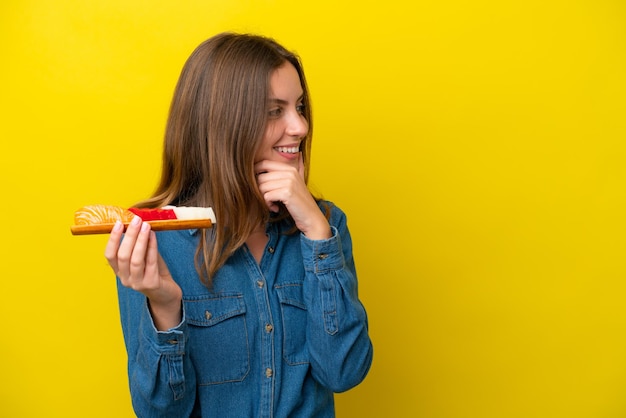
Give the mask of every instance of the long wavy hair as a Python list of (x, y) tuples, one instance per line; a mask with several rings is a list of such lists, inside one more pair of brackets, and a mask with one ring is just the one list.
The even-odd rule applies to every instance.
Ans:
[[(304, 115), (310, 127), (301, 145), (305, 169), (305, 181), (308, 181), (312, 128), (310, 97), (300, 58), (270, 38), (248, 34), (222, 33), (207, 40), (198, 46), (185, 63), (175, 89), (165, 132), (162, 167), (160, 182), (151, 198), (137, 204), (138, 207), (158, 207), (169, 204), (184, 206), (212, 206), (218, 220), (212, 229), (202, 231), (195, 259), (200, 278), (210, 288), (214, 274), (237, 249), (241, 247), (254, 229), (270, 220), (268, 208), (258, 188), (253, 167), (255, 155), (266, 130), (270, 90), (270, 79), (273, 72), (288, 61), (297, 69), (303, 91)], [(291, 220), (288, 212), (282, 206), (280, 214), (271, 220)]]

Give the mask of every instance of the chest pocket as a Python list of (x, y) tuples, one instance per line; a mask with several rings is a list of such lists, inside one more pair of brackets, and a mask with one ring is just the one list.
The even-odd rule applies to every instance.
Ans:
[(250, 352), (245, 314), (246, 308), (242, 295), (238, 294), (221, 295), (216, 296), (210, 295), (199, 297), (190, 297), (183, 300), (190, 336), (187, 343), (189, 350), (189, 356), (197, 372), (197, 380), (199, 385), (206, 385), (242, 381), (249, 372)]
[(306, 306), (304, 302), (302, 283), (290, 283), (275, 286), (280, 303), (282, 317), (283, 339), (283, 358), (287, 364), (292, 365), (305, 364), (309, 363), (308, 350), (306, 342), (307, 314)]

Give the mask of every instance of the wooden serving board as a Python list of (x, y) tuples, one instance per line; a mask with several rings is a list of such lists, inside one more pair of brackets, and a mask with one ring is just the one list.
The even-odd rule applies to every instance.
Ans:
[[(150, 224), (152, 230), (156, 231), (175, 230), (211, 228), (213, 224), (210, 219), (199, 219), (195, 220), (165, 220), (145, 221)], [(74, 235), (82, 235), (107, 234), (111, 232), (114, 226), (114, 223), (108, 223), (104, 224), (80, 225), (71, 225), (71, 233)], [(124, 223), (124, 231), (126, 231), (129, 223)]]

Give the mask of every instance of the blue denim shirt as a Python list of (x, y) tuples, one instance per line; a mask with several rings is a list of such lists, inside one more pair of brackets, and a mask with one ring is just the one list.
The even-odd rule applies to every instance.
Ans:
[(236, 251), (214, 277), (214, 286), (211, 291), (201, 283), (194, 265), (194, 256), (198, 242), (197, 230), (157, 232), (159, 250), (183, 293), (183, 320), (178, 326), (164, 332), (157, 331), (151, 318), (145, 296), (118, 284), (121, 318), (128, 358), (128, 370), (133, 406), (138, 417), (334, 417), (333, 393), (345, 391), (360, 383), (366, 376), (372, 361), (372, 345), (369, 337), (366, 313), (357, 296), (357, 283), (351, 240), (344, 213), (331, 203), (330, 223), (333, 235), (330, 239), (314, 241), (299, 233), (286, 235), (287, 226), (281, 223), (268, 223), (269, 240), (259, 265), (245, 246)]

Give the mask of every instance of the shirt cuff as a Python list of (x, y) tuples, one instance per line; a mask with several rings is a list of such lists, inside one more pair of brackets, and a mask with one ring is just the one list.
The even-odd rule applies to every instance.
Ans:
[(149, 310), (147, 297), (144, 310), (146, 321), (146, 323), (144, 327), (145, 335), (157, 351), (163, 354), (184, 354), (185, 350), (185, 341), (186, 319), (184, 307), (183, 306), (182, 318), (181, 322), (176, 326), (165, 331), (161, 331), (157, 330)]
[(321, 240), (311, 240), (301, 233), (301, 245), (305, 270), (317, 273), (322, 273), (334, 270), (342, 269), (344, 265), (344, 259), (341, 247), (341, 241), (336, 227), (331, 226), (331, 231), (332, 235), (330, 238)]

